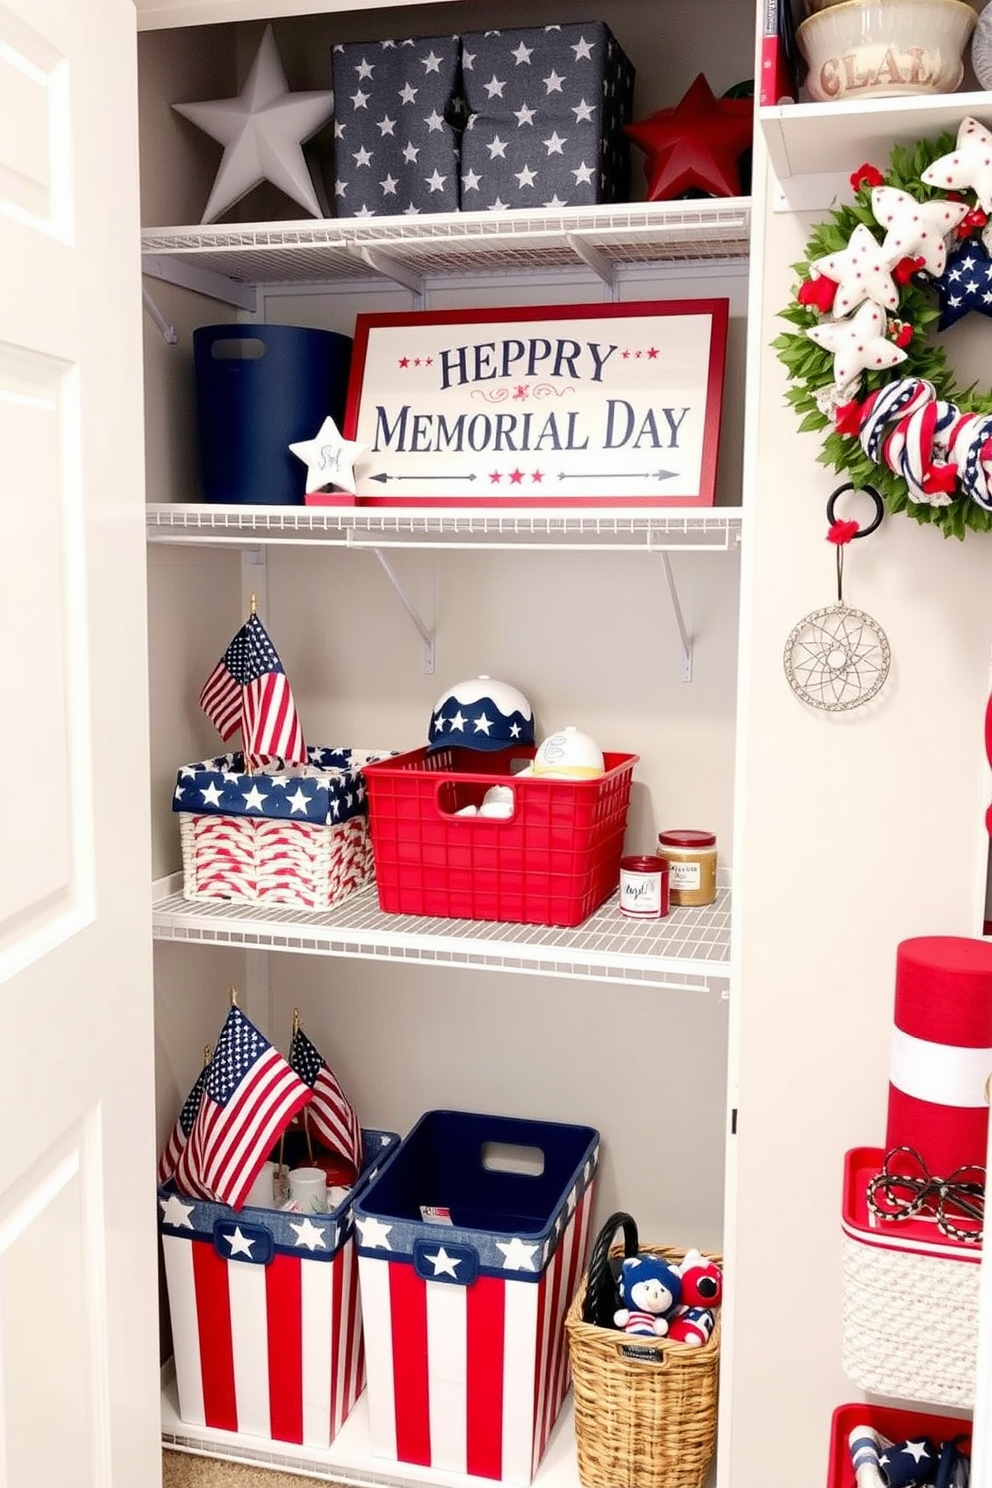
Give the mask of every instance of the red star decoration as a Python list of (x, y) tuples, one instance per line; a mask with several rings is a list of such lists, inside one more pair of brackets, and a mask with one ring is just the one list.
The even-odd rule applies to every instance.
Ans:
[(510, 479), (512, 484), (519, 484), (522, 482), (524, 473), (518, 468), (510, 473)]
[(956, 464), (952, 463), (943, 464), (935, 461), (923, 475), (923, 488), (927, 493), (948, 492), (953, 493), (956, 488), (958, 468)]
[(694, 188), (718, 196), (734, 197), (742, 194), (739, 159), (752, 143), (753, 100), (747, 99), (716, 99), (704, 75), (700, 73), (675, 108), (661, 109), (641, 121), (624, 126), (626, 134), (648, 155), (644, 165), (648, 201), (671, 200)]
[(647, 357), (650, 359), (656, 359), (660, 353), (658, 348), (650, 347), (647, 352)]
[(502, 478), (502, 473), (497, 471), (490, 473), (490, 479), (491, 483), (499, 483)]
[(400, 358), (398, 364), (401, 368), (405, 368), (409, 366), (409, 358), (404, 356)]
[(539, 483), (543, 481), (543, 472), (538, 470), (532, 473), (532, 482)]
[(629, 359), (631, 355), (630, 349), (625, 348), (622, 353), (622, 359)]

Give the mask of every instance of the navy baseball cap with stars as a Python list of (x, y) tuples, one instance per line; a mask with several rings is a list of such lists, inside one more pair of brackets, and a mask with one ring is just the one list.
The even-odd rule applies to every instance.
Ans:
[(481, 676), (458, 684), (445, 692), (434, 707), (429, 725), (428, 750), (451, 745), (488, 752), (535, 744), (535, 730), (533, 712), (528, 701), (518, 689), (487, 676)]

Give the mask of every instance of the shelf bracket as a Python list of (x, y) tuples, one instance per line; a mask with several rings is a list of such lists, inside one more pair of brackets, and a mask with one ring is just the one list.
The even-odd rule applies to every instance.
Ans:
[(257, 310), (257, 298), (254, 286), (232, 279), (225, 275), (186, 260), (165, 255), (145, 254), (142, 258), (142, 273), (252, 313)]
[(373, 552), (424, 642), (424, 675), (433, 675), (435, 671), (435, 635), (423, 620), (405, 591), (397, 574), (380, 548), (372, 547)]
[(425, 289), (423, 275), (387, 254), (363, 245), (348, 243), (348, 251), (363, 262), (377, 274), (390, 279), (409, 290), (416, 300), (414, 308), (418, 309), (423, 307)]
[(661, 552), (661, 556), (671, 599), (680, 635), (681, 647), (681, 681), (692, 682), (693, 641), (688, 633), (668, 552)]
[(566, 240), (570, 248), (576, 255), (606, 286), (610, 293), (611, 300), (617, 301), (619, 292), (617, 266), (607, 255), (584, 239), (581, 235), (574, 233), (566, 233)]
[(142, 292), (143, 304), (151, 318), (162, 334), (167, 344), (174, 346), (178, 344), (178, 334), (174, 324), (168, 321), (159, 309), (149, 291), (143, 285)]

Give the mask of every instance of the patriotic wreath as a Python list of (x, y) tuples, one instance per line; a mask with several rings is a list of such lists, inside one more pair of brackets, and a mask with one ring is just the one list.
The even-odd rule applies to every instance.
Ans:
[(772, 343), (791, 376), (787, 399), (800, 417), (800, 430), (826, 430), (819, 459), (856, 484), (876, 487), (890, 512), (903, 512), (952, 536), (992, 529), (992, 391), (957, 388), (944, 348), (935, 337), (972, 311), (992, 315), (992, 133), (975, 119), (965, 118), (956, 134), (893, 149), (887, 172), (865, 163), (851, 176), (854, 204), (837, 207), (810, 235), (793, 300), (780, 315), (797, 329), (780, 334)]

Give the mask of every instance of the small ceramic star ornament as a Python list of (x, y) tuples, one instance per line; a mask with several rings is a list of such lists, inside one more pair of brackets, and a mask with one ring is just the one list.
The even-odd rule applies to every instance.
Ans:
[(936, 285), (941, 309), (938, 330), (942, 332), (973, 311), (992, 317), (992, 257), (984, 246), (971, 241), (955, 252), (948, 260), (945, 272)]
[(332, 91), (289, 92), (274, 38), (272, 25), (268, 25), (243, 90), (237, 98), (172, 105), (175, 110), (224, 146), (224, 153), (203, 217), (203, 223), (213, 222), (262, 181), (272, 183), (316, 218), (323, 215), (301, 146), (329, 120), (333, 111)]
[(979, 203), (986, 212), (992, 211), (992, 133), (974, 118), (966, 117), (959, 126), (956, 149), (947, 155), (938, 158), (922, 174), (920, 179), (925, 183), (946, 190), (972, 188), (975, 192)]
[(356, 495), (355, 463), (368, 451), (368, 446), (343, 439), (332, 417), (328, 416), (324, 420), (318, 433), (313, 439), (289, 444), (289, 450), (308, 465), (305, 493), (309, 495), (330, 486)]
[(893, 187), (880, 186), (872, 190), (872, 212), (886, 234), (881, 249), (893, 266), (905, 257), (922, 257), (926, 271), (938, 278), (943, 274), (946, 262), (946, 236), (954, 231), (969, 211), (968, 203), (940, 200), (920, 203), (908, 193)]
[(899, 293), (890, 271), (890, 262), (866, 224), (859, 224), (852, 233), (847, 248), (814, 261), (811, 268), (835, 281), (838, 287), (833, 303), (835, 317), (846, 315), (868, 299), (884, 309), (895, 310), (899, 303)]
[(740, 158), (751, 147), (753, 128), (753, 102), (749, 98), (716, 99), (704, 75), (700, 73), (677, 106), (656, 111), (646, 119), (624, 126), (625, 132), (648, 156), (644, 166), (648, 201), (673, 200), (693, 188), (722, 198), (741, 195)]
[(906, 352), (885, 337), (887, 319), (884, 311), (867, 300), (851, 319), (825, 322), (806, 331), (809, 338), (832, 353), (834, 358), (834, 382), (839, 388), (849, 383), (863, 371), (876, 371), (893, 367), (906, 358)]

